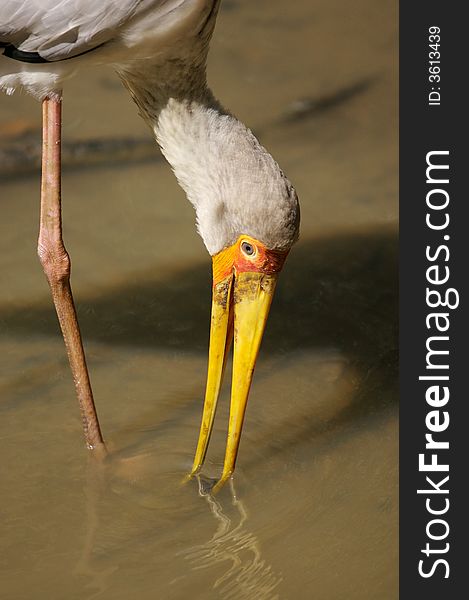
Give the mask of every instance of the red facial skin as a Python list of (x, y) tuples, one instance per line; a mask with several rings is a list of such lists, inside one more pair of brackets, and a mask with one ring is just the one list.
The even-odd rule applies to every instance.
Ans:
[[(248, 236), (241, 236), (236, 243), (213, 256), (213, 286), (217, 285), (232, 273), (253, 272), (261, 272), (267, 274), (271, 274), (278, 273), (281, 269), (288, 254), (288, 251), (279, 251), (267, 249), (263, 244)], [(255, 249), (255, 253), (249, 257), (242, 249), (243, 242), (247, 242)]]

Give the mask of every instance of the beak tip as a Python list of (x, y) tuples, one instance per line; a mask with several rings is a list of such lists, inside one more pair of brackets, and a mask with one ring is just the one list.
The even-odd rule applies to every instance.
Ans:
[(225, 472), (222, 476), (214, 486), (212, 490), (212, 494), (217, 494), (231, 477), (232, 477), (233, 473), (233, 470), (231, 470), (226, 473)]

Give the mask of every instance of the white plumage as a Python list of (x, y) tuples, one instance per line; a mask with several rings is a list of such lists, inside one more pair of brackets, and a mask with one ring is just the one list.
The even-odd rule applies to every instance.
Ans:
[(212, 11), (218, 1), (196, 0), (3, 0), (0, 4), (0, 44), (13, 46), (22, 53), (34, 53), (48, 63), (13, 62), (0, 56), (0, 88), (12, 93), (18, 88), (23, 87), (30, 93), (41, 99), (52, 89), (59, 85), (79, 67), (97, 64), (110, 64), (145, 59), (155, 61), (158, 53), (174, 46), (186, 37), (194, 35)]
[(269, 153), (261, 146), (253, 134), (233, 116), (221, 113), (217, 109), (194, 103), (170, 100), (160, 114), (154, 128), (156, 137), (177, 178), (197, 212), (197, 226), (208, 250), (212, 255), (235, 242), (240, 235), (245, 234), (262, 241), (269, 249), (288, 250), (297, 238), (299, 216), (297, 198), (293, 188)]

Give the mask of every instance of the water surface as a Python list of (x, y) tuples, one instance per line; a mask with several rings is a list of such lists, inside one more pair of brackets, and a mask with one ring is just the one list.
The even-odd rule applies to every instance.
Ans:
[[(0, 546), (0, 597), (8, 599), (248, 599), (389, 600), (397, 597), (396, 222), (397, 218), (396, 81), (396, 9), (394, 1), (301, 0), (287, 5), (279, 0), (226, 0), (212, 45), (209, 77), (216, 94), (262, 138), (297, 187), (302, 206), (302, 235), (281, 276), (251, 394), (235, 480), (214, 498), (200, 493), (198, 481), (181, 488), (180, 480), (190, 467), (197, 436), (205, 382), (210, 304), (210, 261), (194, 227), (194, 213), (165, 163), (156, 160), (65, 171), (63, 185), (64, 236), (73, 261), (73, 284), (100, 418), (112, 455), (98, 468), (84, 450), (72, 382), (46, 283), (36, 257), (39, 179), (36, 174), (1, 180), (0, 255), (0, 439), (2, 496)], [(150, 135), (111, 70), (96, 70), (71, 80), (64, 98), (64, 136), (69, 140)], [(27, 96), (0, 97), (0, 124), (25, 119), (32, 127), (40, 125), (40, 106)], [(220, 473), (226, 432), (229, 389), (223, 390), (205, 475)]]

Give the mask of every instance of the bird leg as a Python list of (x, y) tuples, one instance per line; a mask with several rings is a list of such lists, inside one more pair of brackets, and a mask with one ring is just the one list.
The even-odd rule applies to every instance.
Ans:
[(38, 244), (38, 255), (50, 287), (56, 311), (64, 339), (80, 407), (86, 444), (89, 449), (105, 450), (94, 402), (78, 323), (70, 283), (71, 261), (62, 241), (61, 202), (61, 94), (57, 93), (43, 100), (43, 136), (40, 225)]

